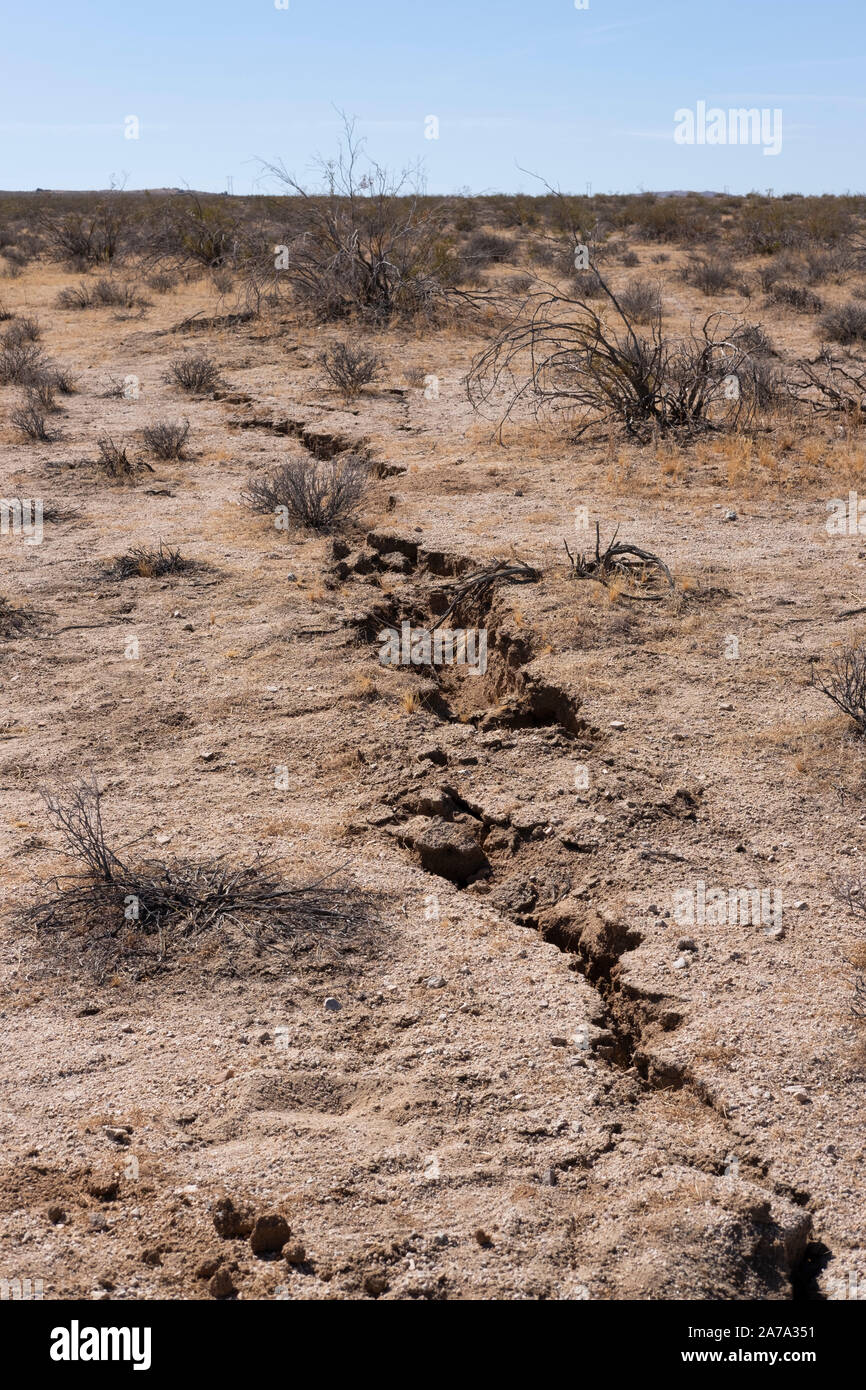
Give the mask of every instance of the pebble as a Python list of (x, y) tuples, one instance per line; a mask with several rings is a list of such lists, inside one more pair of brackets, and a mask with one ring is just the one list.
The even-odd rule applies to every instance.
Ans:
[(445, 987), (446, 982), (444, 978), (440, 976), (435, 976), (429, 978), (426, 982), (426, 987), (430, 989), (437, 989)]
[(673, 962), (672, 968), (676, 970), (687, 970), (689, 967), (689, 960), (684, 956), (682, 956)]
[(340, 1001), (334, 997), (327, 997), (324, 1002), (324, 1007), (327, 1012), (340, 1012), (343, 1006)]

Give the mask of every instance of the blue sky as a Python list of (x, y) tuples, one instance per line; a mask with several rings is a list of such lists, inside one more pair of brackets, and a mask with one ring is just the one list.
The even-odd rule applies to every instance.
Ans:
[[(340, 134), (335, 106), (356, 117), (371, 153), (391, 167), (423, 159), (429, 192), (538, 190), (522, 165), (569, 192), (679, 188), (821, 192), (863, 191), (866, 48), (866, 0), (657, 0), (592, 0), (580, 11), (571, 0), (291, 0), (280, 10), (272, 0), (25, 0), (11, 0), (0, 47), (0, 188), (99, 188), (124, 177), (129, 188), (187, 185), (207, 190), (268, 191), (258, 160), (283, 160), (291, 171), (307, 176), (316, 155), (333, 152)], [(674, 112), (701, 102), (717, 107), (781, 108), (783, 141), (779, 155), (764, 155), (761, 146), (675, 144)], [(139, 139), (125, 139), (123, 122), (131, 115), (139, 120)], [(425, 117), (438, 117), (439, 139), (425, 139)]]

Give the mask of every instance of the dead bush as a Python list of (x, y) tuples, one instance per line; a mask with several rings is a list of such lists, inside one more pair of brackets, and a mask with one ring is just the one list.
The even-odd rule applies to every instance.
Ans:
[(288, 520), (318, 532), (326, 532), (343, 524), (351, 518), (367, 487), (370, 470), (366, 460), (354, 455), (345, 455), (338, 459), (321, 462), (298, 456), (263, 477), (253, 480), (243, 494), (243, 500), (259, 513), (285, 513)]
[(184, 456), (183, 450), (190, 432), (190, 424), (188, 420), (182, 423), (161, 421), (147, 426), (142, 431), (144, 443), (149, 452), (161, 460), (181, 460)]
[(473, 302), (468, 292), (455, 286), (458, 264), (447, 230), (447, 206), (425, 208), (417, 190), (420, 170), (411, 166), (395, 176), (366, 155), (363, 142), (355, 137), (353, 122), (344, 118), (344, 137), (336, 158), (318, 164), (324, 187), (319, 194), (306, 188), (280, 164), (266, 164), (266, 171), (302, 202), (300, 210), (292, 208), (300, 225), (295, 233), (286, 235), (287, 263), (278, 280), (289, 285), (297, 301), (321, 322), (356, 317), (381, 325), (395, 318), (434, 318), (440, 309)]
[(179, 386), (190, 394), (201, 395), (215, 390), (221, 384), (221, 374), (215, 362), (204, 354), (185, 354), (171, 362), (166, 380)]
[(194, 562), (187, 560), (179, 551), (166, 546), (160, 541), (157, 549), (150, 549), (146, 547), (135, 547), (125, 554), (116, 558), (102, 570), (105, 578), (121, 580), (134, 577), (159, 578), (169, 574), (175, 574), (187, 572), (197, 567)]
[(24, 634), (35, 625), (35, 618), (25, 610), (14, 605), (4, 596), (0, 594), (0, 639), (14, 639)]
[(327, 348), (318, 359), (327, 379), (347, 400), (356, 397), (363, 387), (371, 383), (379, 374), (383, 365), (381, 358), (376, 354), (367, 350), (362, 343), (341, 341)]
[(52, 442), (58, 438), (58, 433), (50, 429), (48, 423), (48, 413), (41, 403), (37, 394), (28, 393), (23, 402), (10, 412), (10, 421), (14, 428), (27, 438), (34, 442)]
[(768, 298), (770, 302), (787, 306), (803, 313), (814, 314), (821, 313), (824, 308), (824, 304), (820, 297), (804, 287), (783, 282), (774, 282), (770, 288)]
[(644, 279), (635, 279), (618, 292), (617, 298), (626, 316), (640, 324), (651, 324), (661, 316), (662, 309), (660, 288), (657, 283)]
[(684, 281), (710, 298), (731, 289), (734, 279), (732, 269), (726, 264), (701, 258), (694, 258), (683, 270)]
[(351, 931), (356, 938), (369, 917), (363, 893), (335, 888), (332, 874), (304, 884), (286, 882), (276, 863), (260, 855), (245, 863), (227, 863), (222, 856), (201, 860), (132, 860), (109, 840), (103, 820), (102, 793), (95, 779), (53, 793), (42, 792), (48, 823), (60, 835), (64, 850), (79, 865), (73, 872), (53, 877), (48, 892), (24, 912), (27, 923), (73, 968), (84, 968), (99, 979), (119, 970), (139, 979), (162, 970), (173, 956), (222, 940), (227, 950), (226, 969), (237, 968), (237, 950), (247, 944), (253, 956), (265, 951), (295, 953), (334, 944)]
[(600, 276), (610, 313), (606, 318), (589, 303), (555, 291), (542, 290), (529, 296), (512, 321), (475, 360), (466, 379), (469, 398), (476, 410), (496, 409), (502, 426), (521, 405), (578, 412), (574, 432), (579, 435), (594, 422), (619, 423), (630, 434), (645, 440), (654, 432), (674, 430), (693, 433), (730, 427), (749, 418), (750, 394), (741, 387), (754, 369), (749, 355), (735, 338), (742, 325), (720, 313), (708, 316), (699, 332), (693, 330), (687, 339), (671, 340), (663, 334), (657, 317), (648, 336), (641, 335), (626, 307)]
[(849, 303), (848, 304), (828, 311), (821, 320), (820, 327), (825, 339), (844, 345), (866, 341), (866, 308), (863, 304)]
[(126, 224), (126, 212), (120, 199), (109, 197), (101, 202), (92, 213), (74, 212), (61, 217), (46, 212), (39, 217), (38, 224), (54, 254), (80, 268), (109, 263), (117, 256)]
[(141, 460), (130, 458), (127, 446), (116, 442), (108, 435), (104, 434), (97, 439), (98, 465), (109, 478), (119, 481), (128, 481), (134, 479), (138, 473), (145, 469), (153, 471), (149, 464)]
[(860, 733), (866, 733), (866, 649), (848, 645), (832, 657), (825, 672), (813, 665), (811, 673), (811, 684), (827, 697), (844, 713), (851, 718)]

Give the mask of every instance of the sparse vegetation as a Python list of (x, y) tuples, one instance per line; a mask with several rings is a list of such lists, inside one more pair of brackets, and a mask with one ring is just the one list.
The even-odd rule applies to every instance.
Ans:
[(146, 426), (142, 432), (145, 445), (149, 452), (161, 460), (181, 460), (184, 456), (184, 448), (190, 432), (190, 424), (188, 420), (182, 423), (162, 421)]
[(319, 362), (328, 380), (348, 401), (357, 396), (363, 387), (373, 382), (382, 369), (382, 361), (377, 354), (366, 349), (362, 343), (341, 341), (331, 345), (320, 355)]
[(821, 320), (820, 327), (825, 339), (845, 345), (866, 341), (866, 305), (854, 303), (849, 304), (828, 311)]
[(842, 712), (852, 719), (859, 733), (866, 734), (866, 649), (849, 645), (832, 657), (825, 672), (813, 665), (811, 676), (811, 684), (831, 700)]
[(141, 460), (129, 458), (128, 447), (115, 441), (109, 435), (104, 434), (97, 439), (98, 465), (107, 476), (116, 481), (130, 481), (143, 469), (153, 471), (148, 463)]
[(38, 394), (29, 391), (24, 401), (10, 412), (10, 421), (16, 430), (32, 441), (37, 442), (52, 442), (58, 437), (57, 432), (50, 429), (48, 423), (48, 412), (42, 403)]
[(131, 861), (108, 838), (103, 819), (102, 792), (94, 778), (54, 794), (42, 792), (48, 823), (60, 836), (65, 851), (79, 866), (74, 872), (54, 878), (49, 895), (35, 903), (25, 914), (35, 930), (78, 968), (81, 964), (99, 979), (121, 968), (139, 979), (162, 968), (170, 958), (213, 932), (249, 940), (254, 949), (303, 950), (339, 937), (352, 928), (358, 933), (366, 921), (364, 895), (335, 887), (332, 875), (306, 884), (287, 884), (273, 861), (261, 856), (247, 863), (229, 864), (222, 858)]
[(216, 363), (205, 354), (189, 353), (173, 360), (170, 365), (167, 380), (193, 395), (204, 395), (216, 389), (221, 384), (221, 375)]
[(244, 499), (256, 512), (275, 513), (284, 509), (289, 520), (318, 532), (326, 532), (345, 524), (353, 515), (366, 489), (369, 473), (367, 461), (355, 455), (345, 455), (340, 458), (323, 462), (301, 457), (292, 460), (265, 476), (252, 481), (244, 493)]
[(135, 547), (125, 554), (116, 558), (104, 568), (103, 573), (106, 578), (121, 580), (133, 577), (160, 578), (168, 574), (180, 574), (196, 568), (195, 564), (181, 555), (180, 550), (165, 546), (161, 540), (157, 548)]

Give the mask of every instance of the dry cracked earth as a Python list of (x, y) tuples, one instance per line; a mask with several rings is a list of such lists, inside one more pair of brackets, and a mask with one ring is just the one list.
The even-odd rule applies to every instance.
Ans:
[[(714, 444), (655, 453), (520, 422), (501, 446), (467, 405), (462, 377), (483, 336), (468, 331), (381, 334), (386, 376), (349, 406), (323, 387), (315, 359), (330, 330), (230, 320), (205, 281), (183, 284), (139, 317), (55, 307), (69, 273), (41, 266), (9, 283), (10, 308), (39, 317), (45, 350), (77, 377), (55, 443), (31, 445), (4, 431), (2, 494), (46, 499), (43, 544), (3, 535), (3, 592), (33, 620), (1, 644), (0, 783), (3, 884), (0, 1276), (42, 1282), (45, 1298), (780, 1300), (846, 1297), (866, 1285), (863, 1096), (866, 1056), (850, 996), (863, 930), (833, 892), (857, 873), (864, 845), (863, 750), (846, 721), (809, 684), (809, 666), (861, 628), (863, 540), (826, 534), (826, 500), (857, 486), (863, 447), (832, 436), (769, 443), (770, 462)], [(111, 836), (143, 856), (276, 856), (294, 881), (333, 875), (360, 907), (338, 940), (287, 950), (217, 931), (173, 943), (157, 969), (106, 968), (34, 931), (25, 911), (64, 862), (39, 791), (96, 776)], [(370, 459), (374, 479), (355, 523), (339, 538), (281, 531), (240, 500), (249, 478), (299, 452), (326, 459), (349, 449)], [(532, 567), (531, 580), (491, 585), (462, 615), (488, 636), (487, 670), (383, 666), (377, 634), (442, 614), (469, 575), (502, 560)], [(665, 558), (675, 582), (656, 602), (633, 601), (571, 574), (563, 546), (589, 548), (574, 526), (582, 507), (603, 529)], [(146, 422), (189, 418), (187, 460), (157, 464), (131, 487), (108, 484), (92, 463), (98, 432), (136, 443)], [(771, 892), (780, 915), (722, 922), (682, 904), (699, 887)], [(114, 556), (164, 541), (198, 566), (160, 579), (105, 577)], [(215, 394), (190, 400), (164, 381), (167, 362), (185, 349), (210, 353), (225, 377)], [(130, 375), (141, 384), (135, 399), (105, 393)], [(407, 384), (435, 374), (439, 395)]]

